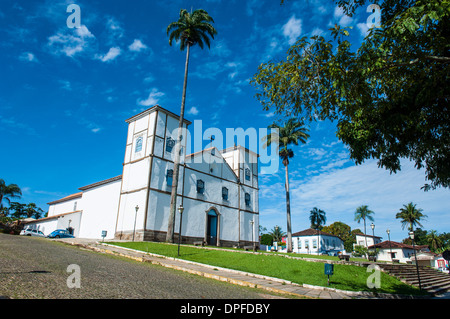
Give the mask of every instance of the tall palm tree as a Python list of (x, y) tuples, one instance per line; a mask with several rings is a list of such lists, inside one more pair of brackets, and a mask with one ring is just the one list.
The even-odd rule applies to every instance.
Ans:
[(12, 184), (6, 185), (5, 181), (2, 179), (0, 179), (0, 208), (3, 207), (3, 199), (5, 199), (8, 203), (9, 204), (10, 203), (10, 199), (15, 198), (19, 198), (22, 194), (21, 190), (18, 185), (14, 184)]
[(326, 215), (325, 211), (322, 210), (315, 207), (310, 211), (310, 214), (311, 228), (317, 230), (317, 235), (318, 239), (317, 244), (317, 249), (319, 253), (320, 251), (320, 232), (321, 226), (323, 226), (326, 222)]
[(363, 205), (359, 207), (358, 207), (355, 212), (354, 214), (355, 216), (355, 222), (356, 220), (359, 224), (361, 220), (362, 219), (364, 223), (365, 246), (367, 249), (367, 245), (366, 226), (366, 219), (371, 220), (369, 221), (374, 221), (374, 220), (373, 216), (370, 215), (374, 214), (374, 212), (370, 210), (369, 210), (367, 205)]
[(402, 229), (404, 229), (407, 225), (410, 231), (414, 231), (414, 226), (416, 225), (422, 227), (424, 226), (419, 222), (422, 218), (426, 218), (427, 216), (423, 214), (422, 213), (423, 210), (419, 208), (416, 208), (416, 204), (414, 204), (411, 202), (406, 205), (404, 205), (396, 215), (396, 219), (401, 219)]
[(286, 200), (287, 226), (287, 252), (292, 252), (292, 235), (291, 224), (290, 205), (289, 182), (289, 171), (288, 173), (289, 158), (294, 157), (294, 152), (287, 147), (293, 144), (298, 146), (299, 142), (305, 143), (309, 136), (306, 132), (309, 130), (304, 127), (302, 123), (292, 117), (282, 126), (275, 124), (270, 125), (269, 128), (275, 128), (276, 130), (262, 139), (266, 140), (265, 147), (269, 146), (273, 143), (277, 143), (279, 150), (279, 155), (285, 168), (285, 178)]
[(434, 252), (439, 251), (437, 250), (443, 246), (443, 242), (442, 240), (435, 230), (431, 230), (427, 236), (427, 241)]
[(184, 115), (188, 73), (188, 69), (190, 53), (190, 48), (197, 44), (202, 50), (205, 44), (210, 48), (210, 36), (213, 40), (218, 31), (210, 24), (215, 22), (204, 9), (199, 9), (190, 13), (183, 8), (180, 12), (178, 20), (169, 24), (167, 28), (167, 34), (169, 37), (169, 46), (175, 40), (179, 43), (181, 52), (186, 48), (186, 57), (184, 79), (181, 106), (178, 131), (178, 138), (176, 142), (173, 174), (173, 178), (171, 194), (171, 199), (168, 223), (168, 229), (166, 237), (166, 241), (173, 242), (174, 238), (174, 229), (178, 182), (179, 173), (180, 153)]

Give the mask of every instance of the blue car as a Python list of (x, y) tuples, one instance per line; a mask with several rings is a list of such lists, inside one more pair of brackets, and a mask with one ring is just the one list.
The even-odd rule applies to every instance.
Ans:
[(63, 229), (59, 229), (54, 231), (47, 236), (47, 238), (74, 238), (76, 237), (71, 234), (70, 234), (68, 230)]

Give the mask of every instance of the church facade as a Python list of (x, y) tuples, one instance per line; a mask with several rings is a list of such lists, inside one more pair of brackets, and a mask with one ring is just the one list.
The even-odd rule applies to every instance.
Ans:
[[(102, 232), (106, 239), (117, 239), (143, 241), (165, 241), (168, 226), (169, 210), (172, 185), (176, 134), (179, 122), (179, 116), (157, 105), (127, 119), (128, 129), (122, 175), (79, 188), (80, 192), (50, 203), (48, 217), (29, 223), (28, 227), (39, 228), (45, 235), (56, 229), (69, 229), (76, 237), (87, 238), (101, 238)], [(177, 208), (174, 231), (178, 242), (181, 216), (181, 242), (186, 243), (203, 242), (210, 245), (225, 246), (242, 246), (258, 243), (259, 216), (258, 179), (258, 154), (240, 146), (235, 146), (221, 150), (211, 147), (192, 154), (185, 154), (189, 138), (187, 129), (191, 122), (185, 120), (180, 152), (181, 161), (178, 184)]]

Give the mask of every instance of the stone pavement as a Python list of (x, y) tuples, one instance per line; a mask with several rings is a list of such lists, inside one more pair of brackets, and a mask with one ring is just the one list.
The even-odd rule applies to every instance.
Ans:
[(180, 259), (158, 255), (116, 246), (110, 245), (107, 242), (103, 243), (94, 239), (66, 238), (68, 239), (58, 239), (58, 241), (99, 252), (122, 256), (142, 262), (147, 262), (197, 275), (238, 285), (262, 289), (281, 294), (286, 294), (301, 298), (330, 299), (398, 299), (402, 298), (401, 296), (385, 294), (374, 295), (368, 292), (360, 292), (344, 291), (331, 288), (307, 285), (301, 285), (277, 278), (270, 277), (229, 269), (197, 263)]

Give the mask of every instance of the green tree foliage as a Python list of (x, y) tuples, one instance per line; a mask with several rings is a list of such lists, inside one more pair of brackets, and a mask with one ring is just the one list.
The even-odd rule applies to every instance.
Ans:
[[(382, 11), (381, 28), (372, 28), (357, 50), (353, 50), (348, 39), (349, 31), (338, 26), (332, 27), (330, 37), (317, 36), (300, 38), (288, 51), (286, 59), (280, 62), (271, 62), (260, 65), (251, 82), (257, 89), (256, 97), (262, 104), (264, 110), (275, 109), (276, 113), (311, 121), (328, 119), (337, 122), (337, 136), (349, 149), (351, 158), (357, 165), (372, 157), (378, 160), (378, 165), (395, 173), (401, 169), (400, 159), (407, 158), (415, 163), (417, 169), (424, 167), (427, 181), (423, 188), (427, 190), (441, 186), (450, 187), (450, 112), (449, 108), (450, 88), (450, 0), (385, 0), (369, 2), (379, 3)], [(365, 0), (335, 0), (337, 4), (350, 16), (358, 8), (368, 4)]]
[(353, 251), (353, 244), (356, 243), (356, 233), (361, 233), (361, 230), (357, 229), (353, 231), (352, 231), (350, 226), (344, 223), (338, 221), (333, 223), (328, 226), (324, 226), (321, 231), (337, 236), (342, 239), (344, 243), (344, 247), (347, 252), (349, 252)]

